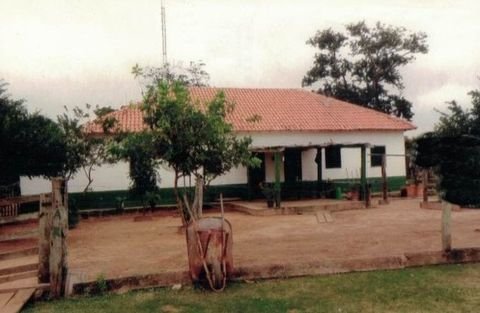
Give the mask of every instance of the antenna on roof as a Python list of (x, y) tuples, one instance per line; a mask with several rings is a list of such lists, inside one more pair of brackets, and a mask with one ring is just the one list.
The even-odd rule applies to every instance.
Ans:
[(163, 61), (163, 65), (166, 66), (167, 62), (167, 49), (166, 30), (166, 24), (165, 13), (164, 0), (161, 0), (161, 12), (162, 32), (162, 51)]

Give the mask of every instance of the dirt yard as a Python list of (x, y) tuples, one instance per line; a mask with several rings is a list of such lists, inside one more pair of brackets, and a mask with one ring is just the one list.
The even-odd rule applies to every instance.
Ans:
[[(315, 215), (251, 216), (242, 213), (226, 212), (226, 218), (232, 223), (234, 244), (233, 249), (235, 266), (246, 266), (290, 262), (304, 262), (337, 259), (349, 259), (366, 257), (395, 256), (406, 252), (435, 251), (441, 250), (440, 227), (441, 212), (436, 210), (419, 209), (419, 200), (397, 200), (386, 206), (380, 206), (374, 209), (337, 212), (332, 214), (334, 221), (330, 223), (318, 223)], [(69, 240), (69, 264), (80, 280), (91, 280), (102, 274), (108, 278), (170, 271), (187, 270), (187, 264), (185, 235), (177, 233), (181, 218), (173, 216), (159, 216), (150, 221), (134, 222), (132, 216), (84, 219), (76, 230), (71, 230)], [(452, 213), (453, 247), (459, 248), (480, 246), (480, 210), (466, 210)]]

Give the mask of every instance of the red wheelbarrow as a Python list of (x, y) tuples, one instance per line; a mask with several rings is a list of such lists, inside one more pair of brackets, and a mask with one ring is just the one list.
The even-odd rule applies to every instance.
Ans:
[(222, 291), (225, 287), (227, 279), (233, 273), (233, 262), (232, 249), (233, 241), (231, 223), (222, 217), (208, 217), (195, 220), (189, 224), (186, 231), (189, 267), (191, 278), (194, 284), (206, 286), (207, 282), (210, 288), (215, 291)]

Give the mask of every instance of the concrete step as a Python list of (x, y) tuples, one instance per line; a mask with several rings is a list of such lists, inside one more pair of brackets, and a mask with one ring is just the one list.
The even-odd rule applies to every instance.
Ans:
[(10, 269), (17, 267), (28, 266), (32, 266), (32, 264), (37, 264), (39, 260), (38, 255), (30, 255), (28, 256), (23, 256), (25, 257), (11, 259), (0, 261), (0, 275), (8, 274)]
[(23, 288), (37, 284), (38, 284), (38, 277), (28, 277), (30, 278), (26, 278), (13, 281), (10, 282), (0, 283), (0, 289), (4, 289), (11, 288), (18, 289)]
[(30, 247), (32, 248), (27, 248), (1, 253), (0, 254), (0, 261), (12, 259), (19, 258), (26, 256), (28, 256), (38, 254), (38, 247)]
[(39, 234), (38, 230), (36, 227), (35, 229), (25, 230), (19, 232), (15, 232), (4, 234), (0, 234), (0, 241), (10, 241), (23, 239), (27, 239), (38, 238)]
[(0, 277), (5, 275), (9, 275), (13, 274), (26, 272), (30, 271), (34, 271), (38, 270), (38, 263), (34, 262), (36, 263), (25, 264), (23, 265), (19, 265), (7, 268), (0, 269)]
[(33, 270), (16, 273), (9, 274), (0, 276), (0, 284), (28, 278), (38, 277), (38, 270), (36, 269)]
[(17, 232), (26, 231), (24, 230), (38, 229), (38, 220), (34, 219), (26, 219), (26, 220), (8, 224), (3, 224), (0, 231), (0, 234), (14, 233)]
[[(0, 297), (4, 294), (13, 293), (19, 290), (26, 289), (34, 288), (37, 290), (47, 290), (50, 288), (50, 284), (31, 284), (31, 285), (20, 287), (9, 288), (7, 287), (1, 287), (0, 290)], [(1, 304), (1, 300), (0, 302)]]

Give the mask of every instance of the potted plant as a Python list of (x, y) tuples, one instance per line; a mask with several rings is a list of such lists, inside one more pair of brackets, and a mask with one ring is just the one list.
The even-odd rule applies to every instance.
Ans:
[(407, 197), (416, 197), (417, 195), (417, 190), (415, 182), (409, 181), (408, 180), (406, 187), (405, 187), (406, 189)]
[(422, 182), (416, 178), (412, 180), (410, 180), (408, 181), (406, 186), (407, 196), (410, 197), (415, 197), (422, 196), (423, 194), (423, 192), (424, 186)]
[(272, 208), (274, 205), (275, 191), (272, 185), (270, 184), (264, 183), (260, 183), (259, 185), (263, 195), (264, 195), (267, 201), (267, 206), (268, 208)]
[(423, 194), (424, 189), (424, 185), (421, 178), (422, 170), (421, 168), (415, 165), (413, 165), (410, 169), (410, 173), (411, 177), (407, 182), (406, 190), (407, 192), (407, 196), (410, 197), (415, 197), (422, 196)]
[(360, 184), (354, 183), (349, 186), (349, 190), (346, 194), (346, 198), (349, 200), (359, 200), (360, 198)]
[(118, 214), (122, 214), (124, 211), (125, 207), (125, 203), (126, 197), (116, 197), (115, 200), (115, 205), (116, 213)]
[(160, 202), (161, 200), (159, 193), (156, 191), (147, 191), (145, 196), (146, 198), (146, 202), (147, 202), (151, 212), (155, 209), (156, 204)]

